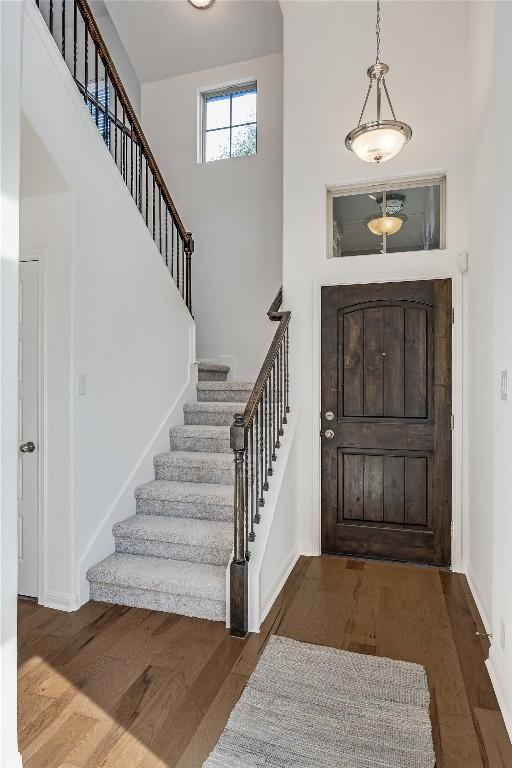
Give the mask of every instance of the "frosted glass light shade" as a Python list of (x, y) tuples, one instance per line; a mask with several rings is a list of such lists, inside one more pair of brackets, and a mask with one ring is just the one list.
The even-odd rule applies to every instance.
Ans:
[(387, 161), (397, 155), (404, 145), (410, 138), (413, 133), (407, 124), (389, 120), (378, 123), (372, 123), (360, 126), (349, 133), (345, 141), (347, 148), (354, 152), (362, 161), (378, 163)]
[(189, 1), (194, 7), (202, 9), (207, 8), (212, 5), (215, 1), (216, 0), (189, 0)]
[(381, 236), (394, 234), (401, 229), (403, 222), (402, 218), (391, 216), (382, 216), (370, 220), (367, 225), (369, 229), (373, 234)]

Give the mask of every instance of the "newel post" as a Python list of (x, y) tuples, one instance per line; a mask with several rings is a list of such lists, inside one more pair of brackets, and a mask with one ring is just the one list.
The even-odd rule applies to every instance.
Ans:
[(234, 454), (235, 471), (234, 492), (234, 556), (230, 566), (230, 620), (231, 634), (235, 636), (244, 637), (248, 630), (248, 563), (246, 555), (246, 515), (245, 482), (244, 478), (245, 456), (247, 449), (243, 415), (235, 413), (234, 421), (230, 431), (230, 444)]
[(191, 279), (191, 258), (194, 251), (194, 241), (191, 232), (187, 232), (187, 237), (184, 246), (186, 262), (186, 296), (185, 298), (186, 304), (191, 314), (192, 314)]

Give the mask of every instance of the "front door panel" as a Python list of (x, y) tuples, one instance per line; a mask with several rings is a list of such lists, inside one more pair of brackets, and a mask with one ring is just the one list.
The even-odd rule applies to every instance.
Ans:
[[(327, 287), (322, 290), (322, 543), (324, 552), (339, 553), (443, 564), (450, 563), (451, 485), (451, 282), (434, 281)], [(335, 418), (325, 418), (330, 411)]]

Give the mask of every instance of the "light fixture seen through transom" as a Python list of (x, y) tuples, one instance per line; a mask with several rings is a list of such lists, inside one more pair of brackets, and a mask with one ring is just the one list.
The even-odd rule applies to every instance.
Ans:
[[(389, 71), (389, 67), (380, 61), (380, 0), (377, 0), (377, 18), (376, 31), (377, 45), (376, 62), (368, 68), (367, 72), (370, 82), (357, 127), (350, 131), (345, 140), (346, 147), (364, 161), (378, 163), (386, 161), (397, 155), (402, 148), (410, 139), (412, 135), (412, 131), (409, 125), (396, 119), (386, 83), (386, 76)], [(376, 92), (376, 120), (362, 123), (363, 118), (374, 83)], [(393, 119), (381, 119), (381, 112), (382, 90), (385, 94)]]

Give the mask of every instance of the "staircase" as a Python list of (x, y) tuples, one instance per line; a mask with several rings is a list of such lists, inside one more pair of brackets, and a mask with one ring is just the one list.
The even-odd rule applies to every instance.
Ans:
[(184, 405), (184, 425), (170, 428), (170, 450), (154, 457), (155, 480), (135, 489), (136, 515), (114, 525), (115, 553), (87, 571), (91, 599), (135, 607), (139, 607), (222, 621), (226, 619), (226, 569), (231, 556), (233, 544), (233, 515), (234, 471), (233, 454), (230, 448), (230, 429), (234, 414), (243, 410), (253, 387), (252, 383), (232, 382), (227, 380), (229, 367), (203, 364), (199, 368), (199, 380), (197, 384), (197, 401)]

